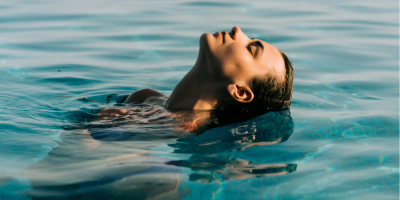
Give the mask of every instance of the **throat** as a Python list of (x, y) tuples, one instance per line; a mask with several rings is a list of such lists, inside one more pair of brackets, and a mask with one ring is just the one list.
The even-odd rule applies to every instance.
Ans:
[(183, 78), (176, 86), (173, 91), (171, 95), (168, 99), (166, 103), (167, 108), (171, 110), (210, 110), (214, 109), (216, 105), (222, 94), (226, 93), (226, 83), (218, 77), (212, 76), (214, 75), (207, 70), (206, 62), (199, 62), (199, 59), (194, 66)]
[(203, 100), (199, 100), (194, 104), (193, 109), (194, 110), (213, 110), (215, 107), (217, 103), (217, 102), (215, 99), (214, 101), (210, 100), (207, 101)]
[(178, 85), (174, 90), (170, 97), (168, 99), (166, 103), (167, 108), (171, 110), (213, 110), (217, 103), (217, 99), (210, 94), (207, 93), (205, 94), (199, 91), (194, 90), (180, 89), (179, 90)]
[(197, 81), (188, 77), (184, 77), (178, 85), (176, 86), (171, 95), (168, 99), (166, 103), (167, 108), (171, 110), (212, 110), (216, 106), (218, 98), (216, 90), (218, 89), (217, 84), (204, 84), (210, 81)]

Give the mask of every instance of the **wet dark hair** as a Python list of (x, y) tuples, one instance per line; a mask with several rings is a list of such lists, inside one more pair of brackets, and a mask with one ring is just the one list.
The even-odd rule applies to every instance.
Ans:
[(288, 58), (286, 54), (280, 51), (285, 63), (285, 77), (283, 85), (277, 82), (277, 77), (268, 78), (262, 77), (257, 77), (251, 81), (250, 88), (254, 94), (254, 97), (252, 101), (248, 103), (242, 103), (238, 105), (228, 105), (223, 102), (219, 102), (216, 107), (213, 113), (215, 118), (218, 118), (219, 123), (227, 120), (231, 122), (241, 121), (261, 115), (271, 111), (275, 111), (283, 109), (287, 109), (290, 107), (292, 95), (293, 85), (293, 69), (292, 64)]

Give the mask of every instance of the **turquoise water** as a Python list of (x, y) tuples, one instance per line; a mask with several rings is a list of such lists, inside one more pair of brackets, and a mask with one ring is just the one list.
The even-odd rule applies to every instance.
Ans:
[[(0, 199), (68, 199), (72, 198), (89, 199), (109, 198), (124, 199), (312, 199), (399, 199), (399, 2), (394, 0), (322, 1), (187, 1), (183, 0), (153, 1), (102, 0), (98, 1), (26, 1), (0, 1)], [(288, 54), (294, 65), (295, 71), (293, 101), (290, 111), (270, 113), (242, 123), (213, 128), (198, 136), (178, 134), (168, 126), (141, 124), (131, 124), (95, 129), (101, 135), (93, 140), (81, 115), (94, 113), (100, 109), (118, 106), (118, 98), (142, 88), (152, 88), (169, 95), (178, 82), (192, 66), (197, 56), (199, 36), (205, 32), (228, 31), (234, 25), (239, 26), (250, 37), (255, 37), (270, 43)], [(115, 137), (101, 136), (102, 131), (117, 133)]]

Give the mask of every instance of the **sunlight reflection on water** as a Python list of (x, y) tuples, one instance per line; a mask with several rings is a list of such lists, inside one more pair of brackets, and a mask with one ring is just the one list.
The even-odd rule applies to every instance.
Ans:
[[(165, 1), (43, 1), (12, 1), (0, 3), (0, 144), (0, 196), (6, 199), (52, 196), (54, 191), (66, 197), (98, 198), (100, 194), (104, 197), (127, 198), (132, 194), (143, 198), (224, 199), (353, 199), (396, 199), (399, 193), (399, 155), (398, 151), (399, 123), (399, 47), (398, 2), (393, 0), (375, 1), (252, 1), (187, 1), (183, 0)], [(152, 88), (169, 95), (177, 83), (192, 66), (197, 56), (199, 38), (202, 33), (228, 30), (234, 25), (238, 26), (250, 37), (255, 37), (270, 43), (288, 54), (294, 65), (295, 75), (293, 101), (289, 117), (295, 125), (290, 135), (272, 128), (289, 122), (272, 122), (275, 118), (269, 114), (246, 122), (212, 129), (201, 135), (178, 139), (167, 127), (145, 125), (125, 128), (138, 136), (150, 133), (158, 137), (115, 141), (91, 140), (87, 138), (87, 129), (61, 130), (66, 122), (60, 118), (67, 113), (87, 112), (117, 104), (116, 96), (125, 95), (142, 88)], [(83, 97), (94, 101), (81, 101)]]

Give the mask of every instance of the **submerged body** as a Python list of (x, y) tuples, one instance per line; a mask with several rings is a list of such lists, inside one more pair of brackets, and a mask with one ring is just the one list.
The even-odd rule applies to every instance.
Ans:
[[(206, 111), (171, 111), (167, 109), (165, 105), (168, 98), (168, 96), (154, 90), (148, 89), (143, 89), (135, 92), (128, 96), (124, 103), (128, 105), (131, 104), (146, 104), (154, 106), (152, 109), (145, 111), (136, 109), (124, 108), (126, 109), (116, 108), (104, 109), (100, 111), (97, 115), (97, 119), (102, 120), (106, 120), (111, 118), (134, 119), (138, 119), (135, 121), (142, 123), (171, 123), (176, 124), (176, 130), (185, 132), (189, 132), (200, 133), (206, 130), (207, 127), (212, 121), (210, 112)], [(147, 118), (151, 115), (156, 115), (155, 117)]]

